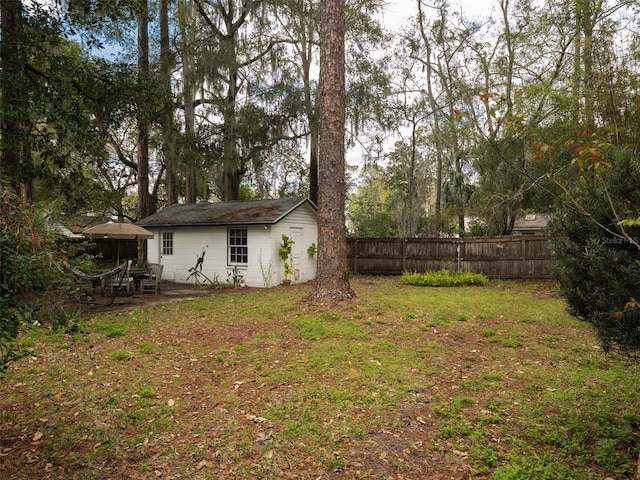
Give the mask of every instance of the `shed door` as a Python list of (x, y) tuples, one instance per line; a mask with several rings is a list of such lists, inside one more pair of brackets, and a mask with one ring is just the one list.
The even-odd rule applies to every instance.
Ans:
[(159, 251), (160, 255), (160, 263), (164, 266), (162, 276), (163, 279), (174, 280), (174, 268), (173, 264), (174, 252), (174, 236), (172, 231), (161, 231), (160, 238), (159, 237), (160, 245)]
[(292, 248), (292, 252), (291, 256), (293, 265), (298, 268), (301, 266), (303, 257), (302, 256), (305, 248), (303, 244), (304, 238), (303, 231), (303, 227), (290, 227), (290, 238), (295, 242)]

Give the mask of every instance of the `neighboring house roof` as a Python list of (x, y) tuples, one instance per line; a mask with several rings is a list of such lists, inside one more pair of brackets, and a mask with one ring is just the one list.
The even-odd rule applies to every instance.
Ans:
[(520, 232), (543, 231), (547, 229), (550, 218), (549, 214), (526, 214), (526, 215), (517, 219), (514, 224), (513, 231), (516, 232)]
[(211, 226), (234, 225), (263, 224), (272, 224), (276, 223), (301, 205), (308, 204), (315, 212), (318, 208), (307, 198), (283, 198), (281, 199), (246, 201), (239, 201), (208, 203), (184, 204), (174, 204), (137, 222), (137, 225), (148, 227), (160, 226), (164, 227), (175, 226)]
[(75, 233), (71, 230), (65, 226), (60, 223), (55, 222), (57, 223), (47, 224), (47, 228), (48, 230), (68, 238), (77, 239), (81, 239), (85, 237), (80, 233)]
[[(73, 234), (81, 234), (86, 229), (93, 226), (111, 221), (117, 221), (117, 217), (109, 215), (99, 215), (88, 214), (84, 215), (79, 215), (65, 218), (62, 222)], [(130, 223), (130, 220), (124, 219), (124, 223)]]

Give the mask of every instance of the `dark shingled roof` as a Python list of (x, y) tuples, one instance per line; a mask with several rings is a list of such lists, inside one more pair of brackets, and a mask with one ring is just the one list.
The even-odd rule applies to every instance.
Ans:
[(174, 204), (137, 222), (136, 224), (144, 227), (165, 226), (187, 226), (204, 225), (208, 226), (225, 225), (274, 224), (301, 205), (307, 204), (316, 212), (316, 206), (307, 198), (283, 198), (271, 200), (240, 201), (188, 204)]

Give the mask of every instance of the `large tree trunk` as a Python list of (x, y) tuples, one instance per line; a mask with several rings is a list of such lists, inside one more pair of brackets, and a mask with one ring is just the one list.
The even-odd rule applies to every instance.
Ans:
[(307, 113), (307, 119), (309, 122), (309, 197), (314, 204), (318, 205), (318, 157), (320, 146), (320, 129), (317, 106), (313, 98), (313, 89), (311, 85), (311, 77), (310, 73), (311, 65), (311, 42), (309, 42), (309, 46), (306, 50), (308, 53), (304, 60), (304, 79), (305, 101)]
[(24, 70), (24, 52), (21, 46), (22, 24), (22, 2), (18, 0), (1, 0), (0, 5), (0, 18), (2, 34), (0, 48), (0, 80), (1, 104), (3, 116), (0, 126), (0, 132), (2, 151), (0, 158), (0, 173), (9, 180), (9, 186), (18, 195), (22, 194), (28, 202), (32, 200), (31, 188), (27, 188), (22, 192), (22, 180), (20, 170), (21, 165), (29, 160), (30, 151), (26, 136), (28, 129), (26, 118), (26, 100), (29, 96), (25, 93)]
[(313, 42), (310, 40), (314, 37), (311, 31), (308, 36), (310, 37), (305, 46), (300, 52), (305, 52), (302, 59), (303, 69), (303, 77), (305, 96), (305, 105), (306, 113), (309, 124), (310, 137), (309, 148), (310, 153), (309, 160), (309, 165), (310, 169), (309, 176), (309, 197), (314, 204), (318, 205), (318, 167), (319, 145), (319, 127), (318, 108), (314, 99), (310, 72), (311, 68), (312, 48)]
[[(239, 200), (240, 190), (240, 183), (243, 173), (238, 155), (236, 139), (237, 135), (236, 130), (236, 120), (237, 82), (237, 72), (235, 69), (229, 72), (228, 85), (223, 114), (224, 121), (223, 132), (223, 170), (221, 194), (222, 201), (232, 201)], [(235, 45), (230, 42), (228, 51), (235, 51)]]
[[(143, 98), (138, 105), (138, 139), (137, 160), (138, 166), (137, 170), (138, 202), (138, 208), (139, 218), (144, 218), (149, 216), (150, 206), (149, 183), (149, 143), (147, 102)], [(146, 79), (149, 73), (149, 50), (148, 27), (148, 6), (146, 0), (141, 3), (141, 9), (138, 15), (138, 74), (141, 80)], [(138, 240), (138, 260), (143, 263), (146, 259), (146, 248), (147, 244), (146, 240)]]
[(345, 202), (345, 151), (344, 142), (345, 120), (345, 95), (344, 34), (345, 29), (344, 10), (344, 0), (325, 0), (321, 2), (320, 57), (320, 139), (319, 172), (318, 251), (318, 266), (316, 286), (310, 297), (313, 300), (339, 301), (353, 298), (355, 294), (349, 284), (344, 206)]
[(175, 155), (174, 112), (171, 83), (172, 57), (170, 49), (169, 32), (168, 7), (169, 0), (160, 0), (159, 7), (160, 39), (160, 74), (162, 85), (165, 90), (166, 97), (163, 115), (162, 132), (162, 136), (163, 144), (162, 148), (164, 159), (165, 170), (167, 202), (169, 205), (178, 203), (178, 191), (176, 167)]
[(234, 32), (225, 37), (223, 44), (226, 53), (232, 61), (227, 65), (227, 90), (222, 109), (223, 123), (223, 169), (221, 195), (222, 201), (230, 201), (239, 200), (241, 179), (245, 172), (238, 154), (237, 141), (237, 120), (236, 113), (239, 89), (238, 84), (238, 57), (236, 39), (236, 28), (233, 21), (235, 13), (233, 9), (233, 2), (229, 2), (229, 16), (225, 19), (227, 32)]
[(197, 194), (196, 193), (196, 187), (195, 168), (193, 155), (189, 154), (188, 150), (193, 148), (195, 141), (195, 110), (194, 105), (195, 99), (194, 88), (191, 77), (192, 74), (188, 71), (192, 68), (185, 63), (183, 67), (184, 75), (184, 87), (183, 91), (184, 107), (184, 117), (185, 147), (187, 150), (182, 152), (185, 159), (185, 203), (189, 204), (196, 203)]
[(318, 199), (318, 161), (319, 139), (317, 124), (310, 122), (310, 142), (309, 146), (310, 152), (309, 162), (310, 160), (309, 185), (309, 197), (312, 202), (317, 205), (319, 200)]
[(195, 78), (195, 61), (192, 49), (195, 42), (193, 28), (188, 28), (195, 23), (194, 3), (187, 0), (178, 0), (179, 36), (181, 41), (183, 94), (182, 100), (184, 111), (184, 138), (179, 156), (182, 158), (182, 166), (184, 173), (184, 202), (188, 204), (196, 203), (197, 196), (196, 187), (196, 170), (192, 153), (195, 142), (195, 93), (197, 89)]

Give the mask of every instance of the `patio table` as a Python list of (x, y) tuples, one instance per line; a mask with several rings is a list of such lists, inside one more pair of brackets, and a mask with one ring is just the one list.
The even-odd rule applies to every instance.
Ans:
[[(147, 267), (143, 268), (129, 268), (129, 276), (133, 278), (135, 290), (139, 290), (140, 280), (149, 274), (150, 269)], [(100, 268), (98, 269), (92, 269), (91, 273), (95, 275), (106, 273), (112, 270), (108, 268)], [(104, 296), (105, 291), (106, 279), (99, 280), (101, 289), (102, 296)], [(96, 281), (93, 286), (95, 291), (98, 281)]]

